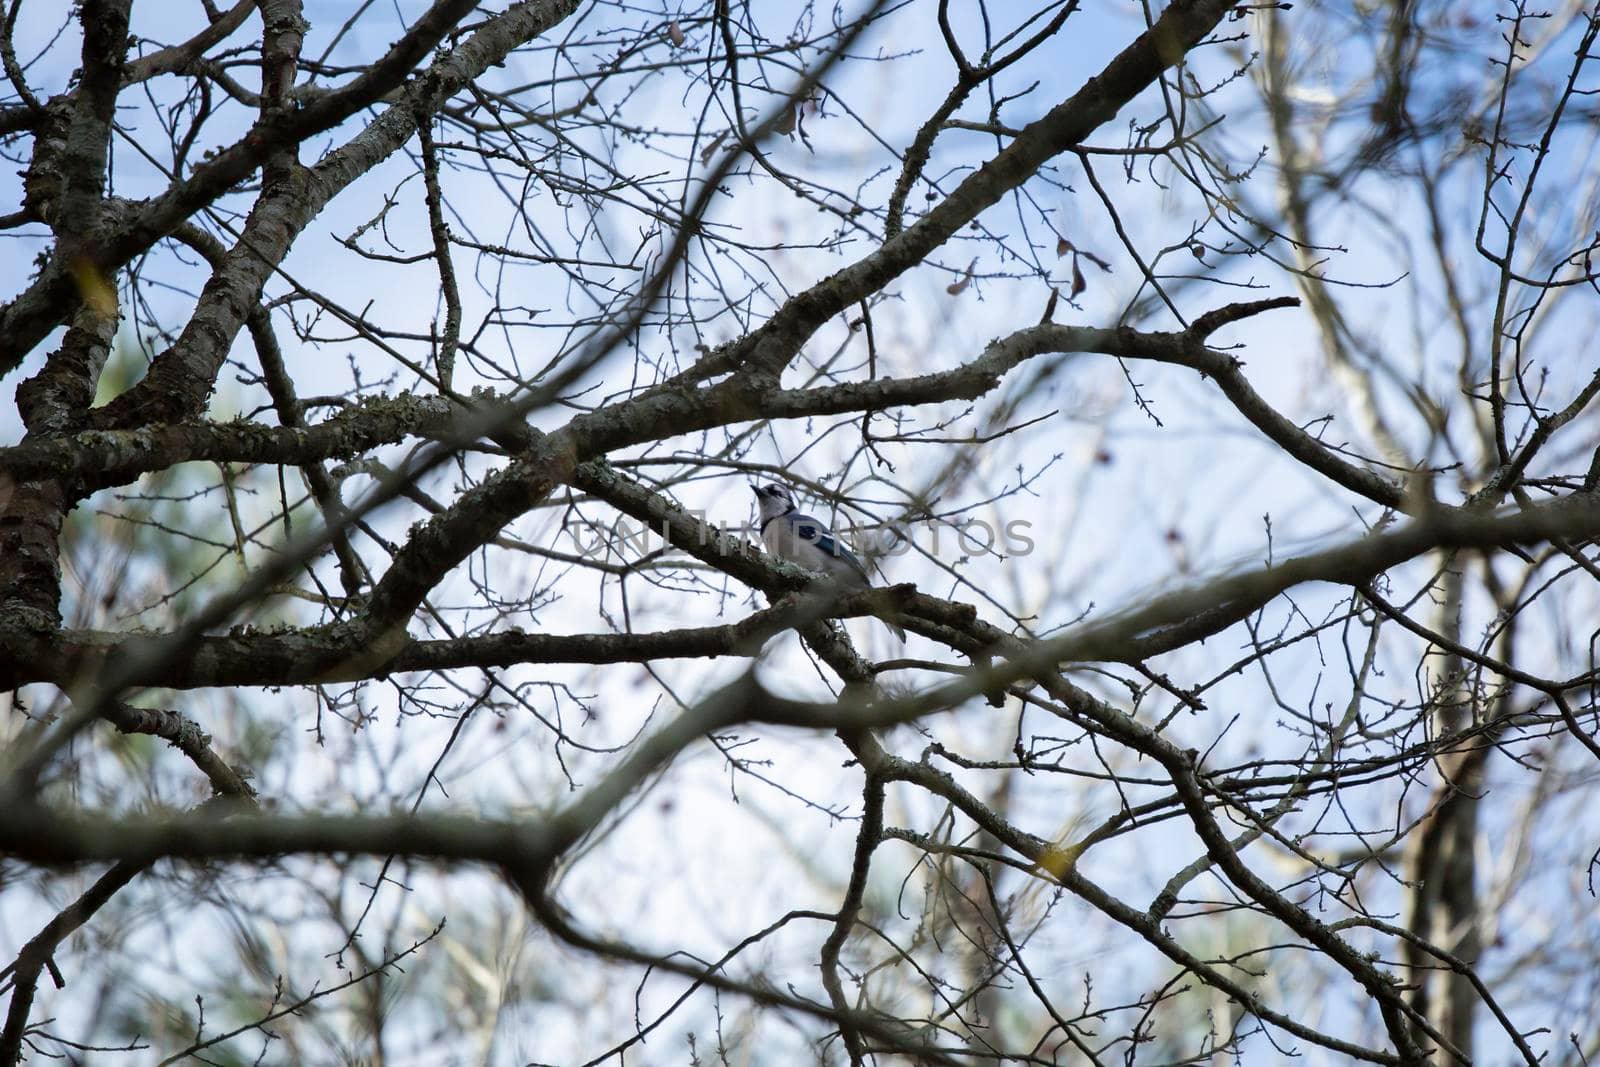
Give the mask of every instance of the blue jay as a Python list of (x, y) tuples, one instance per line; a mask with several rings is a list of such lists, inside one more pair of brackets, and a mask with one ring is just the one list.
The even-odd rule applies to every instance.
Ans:
[[(751, 486), (758, 500), (760, 536), (768, 552), (777, 557), (823, 575), (843, 590), (849, 592), (867, 589), (872, 585), (866, 568), (835, 533), (822, 521), (798, 511), (788, 487), (775, 483)], [(901, 626), (889, 620), (881, 620), (903, 643), (907, 635)]]

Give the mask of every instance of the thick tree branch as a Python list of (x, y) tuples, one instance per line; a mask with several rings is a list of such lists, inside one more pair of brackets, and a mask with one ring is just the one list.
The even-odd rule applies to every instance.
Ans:
[(444, 398), (403, 395), (394, 397), (370, 396), (309, 427), (271, 426), (245, 421), (162, 424), (135, 430), (89, 430), (70, 436), (31, 440), (15, 446), (0, 447), (0, 468), (18, 479), (52, 477), (64, 479), (93, 478), (96, 487), (126, 483), (143, 473), (162, 470), (181, 463), (198, 461), (301, 466), (325, 460), (352, 458), (376, 447), (445, 431), (454, 410)]
[(233, 6), (204, 28), (182, 43), (165, 47), (129, 62), (124, 70), (123, 79), (125, 85), (138, 83), (159, 75), (182, 72), (202, 56), (207, 49), (223, 40), (244, 24), (250, 13), (258, 8), (258, 0), (236, 0)]
[[(375, 655), (356, 628), (343, 624), (278, 633), (262, 632), (200, 637), (184, 656), (152, 663), (147, 673), (140, 671), (141, 648), (158, 649), (160, 638), (104, 632), (67, 631), (48, 636), (0, 632), (5, 665), (0, 671), (0, 686), (11, 687), (45, 681), (69, 689), (113, 660), (130, 664), (130, 684), (176, 689), (253, 686), (331, 684), (424, 671), (500, 667), (540, 663), (621, 663), (680, 658), (749, 657), (757, 655), (765, 641), (817, 615), (823, 606), (801, 601), (786, 601), (725, 625), (636, 633), (552, 634), (511, 631), (441, 640), (410, 640)], [(891, 589), (857, 594), (825, 606), (828, 617), (854, 617), (870, 613), (895, 594)], [(805, 581), (792, 566), (769, 564), (771, 571), (797, 586)]]

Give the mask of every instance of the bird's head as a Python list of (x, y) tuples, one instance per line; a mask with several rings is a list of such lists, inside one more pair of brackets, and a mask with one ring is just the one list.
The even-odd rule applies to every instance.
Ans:
[(787, 487), (777, 483), (768, 483), (763, 485), (752, 484), (752, 489), (757, 498), (760, 511), (763, 516), (780, 515), (796, 509), (791, 492)]

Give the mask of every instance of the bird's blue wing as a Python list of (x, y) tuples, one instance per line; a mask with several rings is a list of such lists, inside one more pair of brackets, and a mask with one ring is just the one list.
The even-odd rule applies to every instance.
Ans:
[(793, 527), (798, 537), (815, 545), (829, 555), (846, 563), (861, 576), (864, 582), (870, 585), (870, 578), (864, 565), (827, 526), (809, 515), (793, 516)]

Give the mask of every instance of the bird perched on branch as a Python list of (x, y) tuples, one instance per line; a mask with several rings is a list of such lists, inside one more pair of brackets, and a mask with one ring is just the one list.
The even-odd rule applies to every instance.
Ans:
[[(798, 511), (789, 489), (781, 484), (751, 485), (758, 500), (760, 533), (763, 544), (772, 555), (823, 575), (842, 590), (851, 592), (870, 588), (872, 583), (864, 565), (845, 545), (843, 540), (818, 519)], [(881, 620), (902, 643), (906, 637), (904, 629), (892, 620)]]

